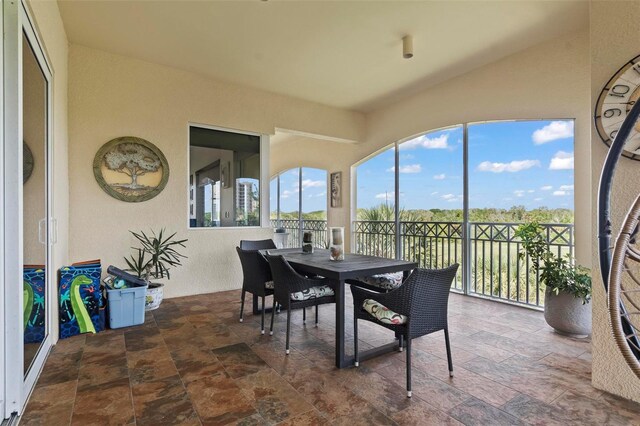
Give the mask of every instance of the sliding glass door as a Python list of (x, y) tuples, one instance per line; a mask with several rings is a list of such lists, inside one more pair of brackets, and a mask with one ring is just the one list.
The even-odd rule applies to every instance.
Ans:
[(51, 145), (51, 71), (25, 6), (19, 2), (4, 2), (3, 78), (4, 82), (3, 183), (4, 208), (3, 213), (3, 301), (5, 313), (4, 338), (4, 418), (20, 413), (36, 381), (52, 343), (52, 286), (54, 282), (50, 265), (51, 253), (51, 168), (52, 164)]

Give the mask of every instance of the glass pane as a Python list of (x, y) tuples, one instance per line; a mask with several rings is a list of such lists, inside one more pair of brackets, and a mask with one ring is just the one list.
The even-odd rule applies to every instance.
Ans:
[(573, 200), (574, 186), (573, 163), (573, 120), (558, 121), (525, 121), (484, 123), (469, 126), (469, 193), (471, 232), (472, 266), (471, 291), (485, 295), (535, 305), (542, 305), (545, 287), (540, 284), (536, 272), (529, 270), (530, 260), (519, 261), (517, 257), (520, 246), (513, 235), (519, 224), (532, 221), (540, 222), (547, 233), (552, 249), (561, 254), (572, 252), (573, 232)]
[(271, 227), (278, 227), (277, 221), (278, 213), (278, 177), (274, 177), (270, 182), (270, 217)]
[(391, 147), (357, 166), (356, 170), (357, 182), (357, 220), (353, 227), (354, 246), (357, 253), (391, 258), (395, 257), (395, 175), (394, 171), (395, 159), (395, 147)]
[(47, 82), (41, 70), (36, 57), (25, 36), (23, 36), (23, 207), (23, 249), (24, 263), (22, 288), (24, 293), (24, 370), (25, 376), (47, 333), (46, 318), (46, 292), (47, 234)]
[(311, 231), (313, 236), (312, 240), (315, 247), (323, 248), (327, 248), (326, 242), (327, 238), (327, 172), (321, 169), (307, 168), (302, 168), (302, 209), (303, 231)]
[(190, 179), (193, 183), (190, 193), (190, 227), (200, 227), (260, 226), (260, 138), (257, 136), (196, 127), (190, 127)]
[(299, 222), (300, 218), (299, 213), (299, 177), (300, 169), (296, 168), (287, 171), (280, 174), (280, 190), (279, 194), (280, 204), (280, 211), (281, 227), (285, 228), (288, 234), (286, 247), (300, 247), (301, 243), (300, 226)]
[[(463, 126), (458, 126), (428, 133), (399, 144), (400, 220), (401, 258), (418, 262), (421, 267), (430, 268), (443, 268), (455, 263), (462, 264), (463, 174)], [(453, 287), (462, 289), (461, 273), (459, 272)]]

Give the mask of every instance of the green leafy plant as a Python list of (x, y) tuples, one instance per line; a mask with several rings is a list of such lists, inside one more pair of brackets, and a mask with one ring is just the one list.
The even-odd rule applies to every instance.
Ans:
[[(129, 267), (141, 277), (145, 276), (150, 276), (154, 278), (164, 278), (165, 276), (170, 279), (169, 269), (182, 266), (182, 259), (188, 258), (178, 251), (180, 247), (186, 248), (184, 243), (188, 241), (187, 239), (178, 240), (174, 238), (176, 233), (167, 236), (165, 230), (161, 229), (158, 233), (151, 231), (151, 236), (142, 231), (138, 233), (130, 231), (133, 236), (141, 243), (141, 248), (133, 247), (137, 252), (137, 256), (131, 255), (131, 258), (124, 258)], [(146, 255), (150, 255), (150, 259), (146, 260)]]
[(521, 261), (528, 255), (531, 260), (531, 269), (535, 272), (540, 271), (540, 279), (548, 289), (557, 294), (562, 291), (581, 299), (584, 305), (590, 301), (592, 285), (589, 269), (575, 264), (575, 260), (569, 255), (562, 257), (558, 256), (551, 252), (542, 227), (536, 222), (521, 224), (513, 235), (521, 240), (522, 248), (518, 255)]
[(146, 258), (146, 253), (143, 249), (135, 248), (137, 254), (131, 254), (128, 259), (126, 256), (124, 259), (128, 266), (130, 270), (134, 272), (139, 278), (144, 278), (149, 271), (148, 271), (150, 260)]

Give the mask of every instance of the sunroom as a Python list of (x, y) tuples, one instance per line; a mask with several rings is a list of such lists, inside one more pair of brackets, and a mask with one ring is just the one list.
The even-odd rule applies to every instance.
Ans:
[[(3, 104), (1, 293), (0, 406), (6, 424), (551, 424), (639, 424), (640, 416), (639, 348), (634, 276), (607, 292), (600, 271), (598, 188), (605, 159), (618, 131), (628, 140), (612, 181), (610, 254), (624, 221), (633, 230), (633, 215), (626, 217), (635, 196), (636, 131), (620, 129), (638, 97), (637, 37), (633, 29), (640, 16), (640, 3), (619, 1), (165, 1), (3, 1)], [(579, 292), (570, 330), (555, 324), (546, 265), (552, 261), (561, 266)], [(545, 254), (542, 258), (527, 250), (529, 236)], [(620, 313), (616, 298), (630, 297)], [(136, 279), (150, 286), (134, 292)]]

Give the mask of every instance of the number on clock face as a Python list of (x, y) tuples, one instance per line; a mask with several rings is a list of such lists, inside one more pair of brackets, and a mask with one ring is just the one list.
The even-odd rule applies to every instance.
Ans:
[[(603, 89), (597, 101), (594, 118), (597, 131), (604, 142), (610, 147), (619, 129), (631, 108), (640, 97), (640, 55), (623, 66), (607, 83)], [(625, 143), (623, 155), (633, 159), (640, 160), (640, 121), (635, 124), (634, 129)]]

